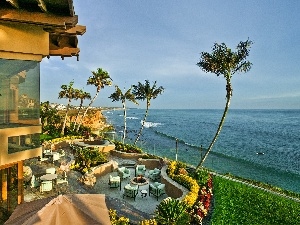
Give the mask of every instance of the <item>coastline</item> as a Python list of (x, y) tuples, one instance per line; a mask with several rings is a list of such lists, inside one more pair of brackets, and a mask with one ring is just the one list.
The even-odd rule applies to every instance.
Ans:
[[(300, 176), (299, 172), (300, 164), (299, 152), (296, 147), (300, 145), (296, 141), (298, 132), (288, 131), (291, 129), (297, 129), (300, 118), (297, 110), (232, 110), (226, 121), (225, 127), (204, 166), (221, 173), (228, 173), (245, 178), (262, 182), (295, 192), (300, 194)], [(203, 143), (212, 139), (210, 133), (214, 133), (219, 117), (220, 110), (158, 110), (152, 109), (149, 114), (147, 120), (154, 123), (161, 123), (156, 127), (151, 127), (143, 130), (144, 140), (142, 147), (143, 151), (163, 157), (175, 159), (175, 138), (181, 140), (178, 144), (178, 159), (183, 162), (196, 166), (200, 155), (199, 149), (195, 143)], [(139, 110), (131, 110), (126, 114), (130, 117), (135, 118), (127, 121), (127, 129), (133, 131), (139, 124), (143, 111)], [(122, 125), (122, 118), (116, 114), (105, 114), (118, 131)], [(257, 155), (256, 152), (264, 152), (264, 155)], [(290, 152), (286, 152), (287, 148)]]

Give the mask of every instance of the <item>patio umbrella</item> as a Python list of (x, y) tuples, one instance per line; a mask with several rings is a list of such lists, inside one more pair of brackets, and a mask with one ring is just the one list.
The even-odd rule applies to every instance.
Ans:
[(107, 225), (111, 224), (107, 207), (105, 201), (105, 195), (101, 194), (70, 194), (66, 195), (60, 195), (56, 197), (52, 197), (19, 204), (10, 217), (5, 223), (5, 225), (17, 225), (15, 224), (30, 225), (34, 224), (37, 225), (53, 225), (68, 224), (93, 225), (95, 224), (100, 225)]

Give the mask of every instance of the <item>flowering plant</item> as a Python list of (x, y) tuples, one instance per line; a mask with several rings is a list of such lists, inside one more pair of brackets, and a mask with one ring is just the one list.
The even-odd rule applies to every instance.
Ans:
[(194, 220), (199, 224), (201, 224), (203, 219), (208, 213), (211, 201), (212, 195), (212, 179), (210, 174), (209, 177), (209, 178), (205, 187), (204, 185), (199, 192), (199, 194), (196, 202), (193, 208), (193, 210), (192, 212)]

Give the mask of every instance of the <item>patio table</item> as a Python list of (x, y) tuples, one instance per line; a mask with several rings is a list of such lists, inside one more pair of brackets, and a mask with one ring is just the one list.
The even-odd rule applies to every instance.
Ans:
[(141, 189), (141, 194), (142, 198), (146, 197), (147, 195), (147, 190), (143, 189), (142, 191)]
[(45, 181), (46, 180), (52, 180), (57, 179), (57, 174), (44, 174), (46, 175), (42, 175), (40, 178), (40, 179)]

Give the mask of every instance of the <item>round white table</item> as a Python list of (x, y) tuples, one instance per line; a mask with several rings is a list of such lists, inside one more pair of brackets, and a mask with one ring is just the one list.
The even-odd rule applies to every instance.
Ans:
[(57, 179), (57, 174), (46, 174), (44, 175), (43, 175), (39, 178), (42, 180), (49, 180), (47, 181)]

